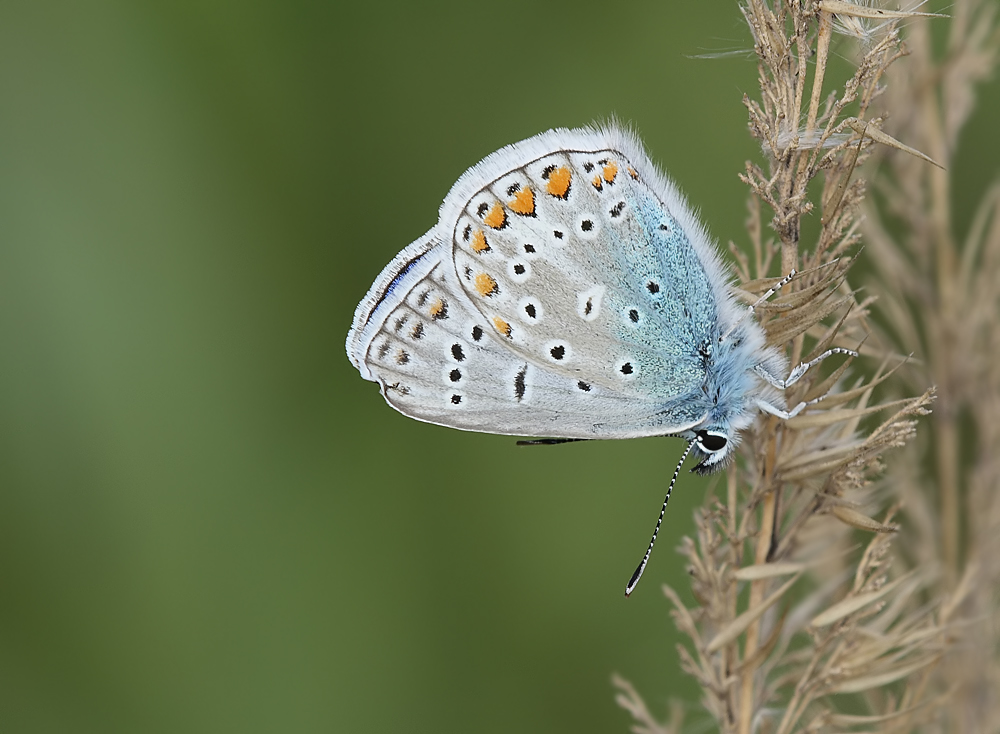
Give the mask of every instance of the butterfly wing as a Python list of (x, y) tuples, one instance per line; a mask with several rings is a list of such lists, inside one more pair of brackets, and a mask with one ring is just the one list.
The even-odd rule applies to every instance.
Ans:
[(499, 151), (465, 173), (444, 202), (438, 227), (404, 251), (387, 267), (357, 311), (347, 349), (364, 377), (378, 381), (388, 402), (403, 413), (427, 421), (469, 430), (520, 435), (592, 438), (655, 435), (682, 431), (705, 416), (706, 355), (718, 334), (719, 310), (731, 309), (721, 270), (711, 244), (675, 189), (658, 174), (635, 139), (613, 128), (608, 130), (552, 131)]
[[(424, 421), (468, 430), (526, 436), (558, 436), (588, 438), (620, 436), (624, 423), (665, 426), (660, 407), (647, 400), (644, 404), (650, 413), (637, 421), (638, 407), (633, 395), (573, 379), (524, 358), (508, 346), (498, 332), (469, 301), (455, 276), (449, 250), (435, 238), (433, 231), (409, 247), (387, 267), (357, 311), (347, 345), (349, 356), (365, 377), (378, 383), (387, 402), (404, 414)], [(649, 435), (647, 429), (633, 435)]]

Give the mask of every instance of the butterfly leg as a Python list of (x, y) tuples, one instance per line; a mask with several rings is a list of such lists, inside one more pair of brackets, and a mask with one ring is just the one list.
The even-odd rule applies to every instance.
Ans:
[(756, 373), (763, 379), (771, 385), (782, 390), (786, 389), (797, 382), (810, 368), (830, 356), (837, 354), (846, 354), (853, 357), (858, 357), (859, 353), (853, 350), (842, 348), (831, 348), (826, 351), (811, 361), (797, 365), (791, 372), (788, 377), (783, 380), (772, 375), (761, 365), (757, 365), (755, 368)]
[(806, 402), (801, 402), (790, 411), (786, 411), (776, 407), (766, 401), (758, 399), (756, 404), (761, 410), (784, 420), (788, 420), (794, 417), (807, 407), (821, 401), (826, 395)]
[[(774, 376), (761, 365), (755, 367), (756, 373), (769, 384), (779, 389), (784, 390), (794, 384), (813, 366), (830, 356), (837, 354), (844, 354), (854, 357), (860, 356), (857, 351), (843, 348), (831, 348), (809, 362), (797, 365), (785, 379), (781, 379)], [(826, 396), (821, 396), (812, 400), (800, 403), (790, 410), (786, 411), (780, 409), (763, 400), (757, 400), (758, 407), (762, 410), (785, 420), (789, 419), (797, 415), (807, 407), (820, 401)]]
[(736, 322), (732, 324), (726, 332), (719, 339), (720, 343), (726, 340), (746, 318), (753, 314), (755, 310), (759, 305), (767, 300), (779, 290), (789, 283), (798, 272), (793, 268), (789, 273), (753, 303)]

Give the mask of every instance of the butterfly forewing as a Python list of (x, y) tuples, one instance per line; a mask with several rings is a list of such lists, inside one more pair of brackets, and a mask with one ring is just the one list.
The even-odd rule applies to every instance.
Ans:
[(513, 351), (525, 359), (571, 377), (577, 377), (619, 393), (668, 402), (686, 394), (704, 381), (704, 367), (698, 348), (708, 332), (695, 333), (700, 326), (714, 322), (714, 314), (691, 314), (687, 303), (704, 303), (709, 282), (693, 248), (684, 241), (681, 248), (667, 246), (667, 239), (684, 236), (665, 206), (640, 179), (632, 163), (616, 150), (553, 152), (487, 183), (468, 200), (454, 224), (442, 220), (443, 232), (451, 231), (457, 277), (469, 299)]

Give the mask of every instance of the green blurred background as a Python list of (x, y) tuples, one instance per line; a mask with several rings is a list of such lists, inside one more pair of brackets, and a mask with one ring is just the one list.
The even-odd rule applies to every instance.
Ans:
[[(756, 149), (746, 132), (741, 96), (755, 88), (756, 66), (745, 57), (703, 60), (693, 54), (751, 46), (735, 2), (546, 3), (516, 0), (495, 3), (4, 2), (0, 11), (0, 730), (15, 732), (538, 732), (627, 731), (628, 717), (613, 703), (612, 671), (632, 679), (659, 715), (671, 696), (697, 701), (697, 689), (677, 672), (676, 637), (659, 584), (686, 586), (676, 547), (707, 484), (684, 474), (645, 580), (629, 601), (621, 592), (647, 540), (681, 444), (664, 439), (522, 449), (509, 438), (468, 434), (410, 421), (391, 410), (348, 362), (342, 346), (356, 303), (391, 256), (434, 224), (438, 205), (456, 177), (490, 151), (553, 126), (573, 126), (615, 115), (639, 128), (655, 158), (677, 178), (722, 241), (741, 238), (745, 191), (735, 175)], [(993, 83), (967, 131), (955, 207), (963, 217), (996, 171), (1000, 85)]]

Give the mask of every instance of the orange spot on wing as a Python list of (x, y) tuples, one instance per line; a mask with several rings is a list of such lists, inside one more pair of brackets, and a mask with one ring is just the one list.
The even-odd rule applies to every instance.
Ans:
[(603, 178), (609, 184), (614, 182), (618, 172), (618, 167), (617, 163), (613, 161), (609, 161), (603, 168)]
[(481, 296), (487, 297), (494, 295), (497, 291), (497, 283), (495, 279), (486, 273), (480, 273), (475, 276), (475, 287)]
[(446, 308), (443, 300), (438, 297), (431, 306), (429, 311), (432, 318), (437, 319), (441, 317), (445, 312)]
[(508, 322), (499, 317), (493, 317), (493, 323), (498, 332), (504, 336), (510, 338), (512, 331), (511, 327)]
[(471, 249), (478, 254), (488, 251), (490, 247), (482, 230), (476, 230), (471, 239)]
[(506, 225), (507, 217), (505, 212), (501, 204), (497, 201), (483, 219), (484, 224), (494, 229), (501, 229)]
[(520, 215), (527, 216), (535, 214), (534, 194), (530, 188), (526, 187), (516, 192), (514, 199), (507, 205), (511, 210)]
[(547, 192), (551, 195), (561, 198), (566, 198), (570, 189), (571, 181), (571, 174), (568, 168), (564, 167), (558, 167), (549, 174), (547, 185)]
[(591, 182), (594, 188), (599, 191), (603, 188), (603, 183), (601, 177), (597, 175), (595, 175)]
[(637, 172), (633, 167), (629, 166), (628, 165), (627, 170), (629, 174), (633, 179), (638, 180), (639, 177)]

